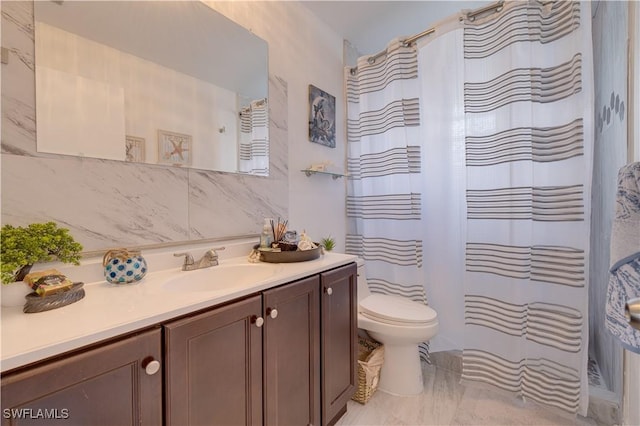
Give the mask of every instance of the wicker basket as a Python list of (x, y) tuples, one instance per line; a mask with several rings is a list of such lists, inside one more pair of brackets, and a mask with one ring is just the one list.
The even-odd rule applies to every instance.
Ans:
[(358, 342), (359, 349), (358, 358), (358, 383), (356, 391), (352, 399), (362, 404), (366, 404), (375, 392), (377, 388), (379, 380), (380, 372), (384, 359), (384, 346), (380, 343), (362, 337), (358, 337)]

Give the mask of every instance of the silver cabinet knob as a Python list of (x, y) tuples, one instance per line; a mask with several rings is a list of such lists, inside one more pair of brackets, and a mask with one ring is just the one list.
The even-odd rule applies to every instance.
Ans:
[(331, 287), (327, 287), (325, 290), (326, 294), (330, 296), (331, 294), (332, 296), (333, 291)]
[(149, 360), (151, 361), (146, 362), (145, 366), (144, 364), (143, 366), (145, 370), (146, 374), (150, 376), (155, 374), (159, 371), (161, 366), (160, 362), (154, 359)]
[(261, 317), (259, 317), (253, 316), (251, 322), (255, 324), (258, 327), (262, 327), (264, 323), (264, 319)]
[(278, 314), (278, 313), (277, 309), (273, 308), (267, 308), (267, 309), (266, 313), (273, 319), (277, 318)]

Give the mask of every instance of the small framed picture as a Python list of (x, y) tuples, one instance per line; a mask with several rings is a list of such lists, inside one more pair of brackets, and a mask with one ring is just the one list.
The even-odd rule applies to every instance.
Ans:
[(336, 146), (336, 126), (335, 122), (336, 116), (336, 108), (335, 97), (312, 85), (309, 85), (309, 141), (321, 144), (333, 148)]
[(187, 166), (191, 164), (192, 156), (192, 136), (163, 130), (158, 130), (158, 164), (169, 164), (177, 166)]
[(144, 138), (126, 135), (125, 148), (125, 161), (130, 162), (145, 162), (145, 140)]

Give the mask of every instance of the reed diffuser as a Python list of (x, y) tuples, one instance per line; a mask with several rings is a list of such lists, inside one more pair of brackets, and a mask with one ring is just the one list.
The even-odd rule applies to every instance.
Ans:
[(271, 223), (274, 239), (273, 248), (279, 248), (283, 251), (295, 251), (297, 248), (297, 244), (283, 241), (285, 235), (287, 231), (288, 220), (282, 220), (278, 217), (277, 223), (272, 220)]

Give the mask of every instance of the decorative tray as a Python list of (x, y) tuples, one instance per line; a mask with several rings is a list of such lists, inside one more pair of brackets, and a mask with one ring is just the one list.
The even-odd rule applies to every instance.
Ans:
[(264, 262), (273, 263), (289, 263), (309, 261), (320, 257), (322, 249), (321, 246), (313, 249), (300, 251), (279, 251), (259, 250), (260, 254), (260, 260)]
[(47, 296), (39, 296), (37, 293), (33, 292), (25, 296), (26, 302), (23, 308), (23, 313), (33, 313), (42, 312), (62, 307), (76, 302), (85, 297), (85, 291), (82, 282), (74, 282), (72, 287), (65, 291)]

